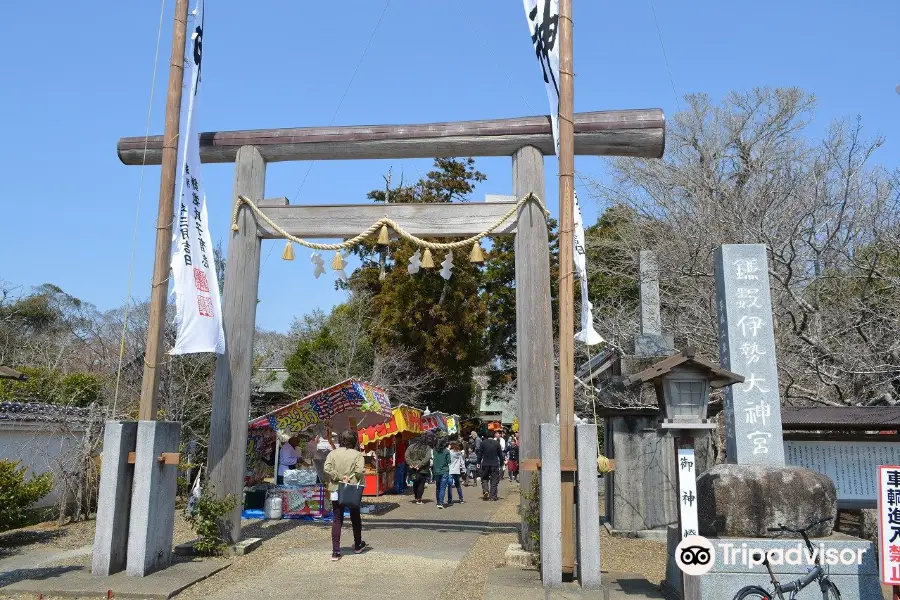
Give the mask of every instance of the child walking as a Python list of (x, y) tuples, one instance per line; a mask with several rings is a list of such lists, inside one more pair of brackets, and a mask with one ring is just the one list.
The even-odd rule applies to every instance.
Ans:
[(459, 503), (464, 503), (461, 481), (463, 472), (465, 467), (464, 455), (458, 442), (453, 442), (450, 446), (450, 467), (449, 471), (452, 481), (452, 485), (448, 486), (448, 503), (452, 505), (452, 492), (454, 486), (456, 488), (459, 498)]

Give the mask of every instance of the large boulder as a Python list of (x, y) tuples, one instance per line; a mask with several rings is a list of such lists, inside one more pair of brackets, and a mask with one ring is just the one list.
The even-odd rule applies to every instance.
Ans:
[[(765, 531), (780, 524), (793, 528), (802, 528), (822, 519), (836, 516), (836, 489), (829, 476), (801, 467), (787, 467), (723, 464), (714, 467), (697, 478), (697, 488), (700, 535), (731, 537), (772, 537), (777, 534)], [(833, 521), (809, 529), (810, 537), (824, 537), (831, 534), (833, 526)]]

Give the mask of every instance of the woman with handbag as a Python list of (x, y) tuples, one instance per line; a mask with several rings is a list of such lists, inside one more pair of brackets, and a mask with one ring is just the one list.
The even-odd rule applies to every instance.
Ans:
[(333, 515), (332, 528), (332, 561), (338, 561), (342, 558), (340, 540), (345, 508), (349, 511), (354, 537), (353, 553), (360, 554), (366, 546), (361, 536), (361, 526), (360, 503), (363, 488), (361, 484), (364, 473), (364, 457), (357, 449), (358, 435), (347, 429), (340, 434), (339, 441), (340, 447), (328, 453), (324, 466), (328, 489), (331, 494)]

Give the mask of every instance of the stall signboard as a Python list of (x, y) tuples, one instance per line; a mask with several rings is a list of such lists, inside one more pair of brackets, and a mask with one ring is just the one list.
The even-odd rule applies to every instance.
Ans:
[(392, 413), (388, 395), (383, 391), (369, 384), (351, 379), (326, 389), (314, 393), (300, 400), (251, 421), (250, 428), (274, 428), (280, 431), (297, 433), (321, 423), (328, 423), (336, 416), (343, 413), (356, 412), (377, 414), (387, 420)]
[(360, 445), (364, 446), (401, 434), (417, 435), (423, 433), (423, 418), (420, 410), (402, 405), (393, 409), (391, 418), (387, 422), (361, 428), (358, 433)]
[(264, 430), (253, 430), (248, 433), (245, 481), (245, 485), (250, 486), (261, 482), (267, 477), (273, 477), (273, 467), (266, 462), (267, 457), (271, 457), (274, 453), (275, 439), (273, 434)]
[(457, 421), (458, 417), (454, 416), (448, 416), (446, 419), (447, 434), (453, 435), (456, 434), (458, 430), (457, 425)]
[(442, 413), (434, 412), (427, 415), (423, 415), (422, 420), (422, 427), (423, 431), (429, 431), (436, 430), (447, 431), (447, 425), (446, 418)]

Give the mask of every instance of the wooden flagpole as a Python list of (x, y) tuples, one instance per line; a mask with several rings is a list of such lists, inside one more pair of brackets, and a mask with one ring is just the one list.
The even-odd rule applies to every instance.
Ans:
[(559, 415), (562, 475), (561, 519), (562, 527), (562, 553), (561, 562), (563, 574), (570, 577), (574, 574), (575, 562), (575, 515), (574, 484), (575, 480), (574, 397), (574, 302), (573, 298), (574, 276), (573, 240), (574, 220), (574, 106), (572, 0), (559, 0), (560, 88), (558, 115), (560, 145), (559, 150), (559, 201), (560, 225), (559, 248), (559, 284), (560, 402)]
[(158, 397), (159, 365), (163, 356), (166, 307), (170, 268), (178, 145), (188, 10), (188, 0), (176, 0), (168, 85), (162, 155), (162, 161), (154, 267), (152, 281), (150, 309), (139, 412), (139, 420), (155, 420), (157, 415)]

